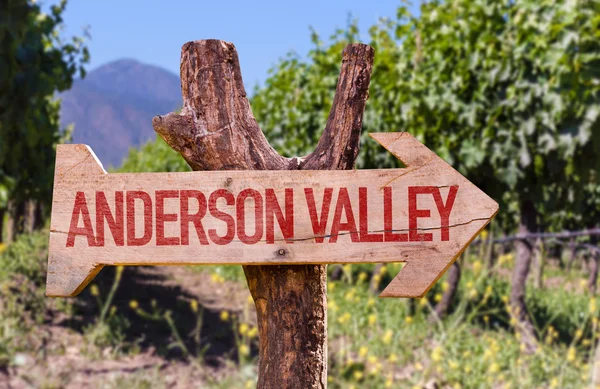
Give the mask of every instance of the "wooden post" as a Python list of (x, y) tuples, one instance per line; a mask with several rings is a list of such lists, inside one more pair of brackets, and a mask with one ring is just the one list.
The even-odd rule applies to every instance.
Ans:
[[(350, 44), (344, 49), (341, 70), (335, 96), (326, 127), (314, 151), (304, 158), (286, 158), (279, 155), (269, 144), (253, 116), (243, 85), (237, 52), (233, 44), (218, 40), (202, 40), (183, 44), (181, 56), (181, 83), (184, 106), (180, 114), (172, 113), (152, 119), (154, 128), (172, 148), (180, 153), (194, 170), (304, 170), (351, 169), (358, 154), (363, 112), (367, 98), (374, 53), (371, 47), (361, 44)], [(326, 265), (287, 265), (283, 266), (244, 266), (244, 271), (257, 311), (259, 334), (259, 375), (257, 388), (327, 388), (327, 324)]]

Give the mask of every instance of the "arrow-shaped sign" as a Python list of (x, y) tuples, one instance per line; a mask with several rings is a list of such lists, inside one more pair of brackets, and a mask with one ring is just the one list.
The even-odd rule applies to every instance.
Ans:
[(402, 270), (382, 293), (383, 297), (422, 297), (497, 212), (498, 204), (408, 133), (376, 133), (371, 136), (408, 166), (402, 169), (330, 171), (211, 171), (176, 173), (107, 174), (89, 147), (85, 145), (58, 145), (57, 150), (48, 265), (47, 296), (72, 296), (78, 294), (105, 265), (157, 265), (224, 264), (259, 265), (406, 262)]

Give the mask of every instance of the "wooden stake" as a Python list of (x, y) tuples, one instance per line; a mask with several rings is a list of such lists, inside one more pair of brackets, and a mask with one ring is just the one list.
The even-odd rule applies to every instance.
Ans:
[[(304, 170), (351, 169), (358, 154), (363, 112), (367, 98), (374, 53), (371, 47), (361, 44), (348, 45), (344, 50), (341, 71), (332, 108), (323, 134), (314, 152), (304, 158), (283, 158), (271, 147), (259, 127), (251, 111), (242, 80), (237, 52), (233, 44), (217, 40), (187, 42), (182, 48), (181, 61), (181, 81), (184, 104), (181, 114), (172, 113), (152, 119), (154, 128), (172, 148), (179, 152), (194, 170)], [(327, 388), (327, 332), (326, 265), (286, 265), (282, 266), (244, 266), (245, 275), (257, 309), (260, 348), (258, 389), (277, 388)]]

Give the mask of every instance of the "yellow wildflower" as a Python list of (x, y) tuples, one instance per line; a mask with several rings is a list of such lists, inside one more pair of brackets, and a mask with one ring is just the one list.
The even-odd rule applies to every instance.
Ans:
[(392, 353), (388, 358), (388, 360), (390, 363), (394, 363), (398, 361), (398, 359), (397, 355)]
[(384, 344), (388, 345), (391, 343), (393, 335), (393, 333), (391, 330), (387, 330), (384, 335), (382, 339), (384, 343)]
[(387, 272), (387, 266), (385, 265), (383, 266), (382, 266), (380, 270), (380, 274), (383, 275)]
[(423, 366), (420, 362), (416, 362), (414, 366), (417, 371), (421, 371), (423, 370)]
[(595, 298), (591, 298), (589, 304), (589, 310), (592, 314), (593, 313), (596, 311), (596, 300)]
[(196, 299), (192, 299), (190, 302), (190, 306), (192, 311), (195, 313), (199, 312), (198, 311), (198, 303)]
[(358, 381), (362, 380), (362, 379), (364, 376), (363, 372), (356, 370), (353, 374), (354, 379)]
[(247, 334), (249, 330), (249, 326), (245, 323), (241, 323), (239, 327), (239, 333), (243, 336)]
[(251, 389), (255, 387), (255, 382), (251, 380), (248, 380), (245, 385), (245, 388), (247, 389)]
[(385, 383), (385, 387), (386, 389), (388, 388), (392, 388), (393, 382), (394, 381), (390, 378), (386, 379)]
[(434, 301), (439, 302), (441, 301), (442, 297), (443, 296), (439, 293), (437, 293), (436, 295), (435, 293), (434, 300)]
[(559, 382), (557, 378), (553, 378), (550, 383), (550, 388), (558, 388)]
[(498, 373), (500, 371), (500, 367), (498, 363), (492, 363), (489, 367), (489, 372), (493, 374)]
[(368, 351), (368, 348), (364, 346), (359, 349), (359, 355), (362, 359), (363, 358), (367, 355)]
[(411, 316), (406, 316), (405, 321), (407, 324), (411, 324), (413, 321), (413, 317)]
[(476, 275), (479, 274), (482, 268), (482, 262), (479, 260), (478, 260), (473, 263), (473, 271)]
[(478, 291), (477, 290), (473, 288), (474, 289), (470, 289), (468, 293), (468, 297), (471, 299), (475, 299), (478, 295)]
[(368, 276), (366, 272), (361, 272), (358, 277), (359, 282), (362, 282), (366, 280)]
[(370, 307), (374, 306), (375, 304), (375, 298), (374, 300), (371, 296), (367, 302), (367, 306)]
[(371, 355), (369, 355), (367, 359), (367, 361), (371, 364), (375, 364), (377, 362), (377, 358), (375, 356)]
[(335, 290), (336, 283), (334, 282), (330, 282), (328, 285), (328, 290), (332, 292)]
[(129, 307), (134, 310), (138, 308), (139, 306), (138, 302), (135, 300), (131, 300), (129, 303)]
[(435, 362), (439, 362), (442, 358), (442, 356), (443, 350), (441, 349), (442, 348), (438, 346), (434, 348), (431, 355), (431, 359)]
[(92, 296), (98, 296), (99, 294), (99, 289), (97, 285), (96, 284), (92, 284), (90, 288), (90, 292)]
[(482, 240), (486, 240), (488, 235), (488, 231), (484, 229), (484, 230), (481, 231), (479, 235)]
[(368, 322), (369, 326), (374, 326), (377, 321), (377, 316), (374, 314), (372, 314), (368, 316)]
[(244, 344), (243, 344), (239, 346), (239, 351), (240, 355), (244, 356), (248, 356), (250, 352), (250, 350), (248, 346)]
[(228, 321), (229, 319), (229, 312), (227, 311), (221, 311), (220, 313), (220, 317), (221, 321)]
[(340, 324), (344, 324), (346, 323), (351, 319), (351, 315), (347, 312), (346, 311), (339, 319), (338, 317), (338, 321)]
[(570, 363), (571, 362), (575, 361), (576, 357), (576, 352), (574, 348), (574, 347), (570, 346), (567, 353), (567, 359)]
[(252, 339), (253, 338), (255, 338), (258, 334), (258, 328), (256, 327), (252, 327), (248, 332), (248, 337)]

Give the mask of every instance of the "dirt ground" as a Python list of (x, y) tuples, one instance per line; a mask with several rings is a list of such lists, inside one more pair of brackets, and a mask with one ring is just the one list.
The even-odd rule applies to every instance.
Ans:
[[(235, 354), (232, 332), (232, 321), (224, 322), (219, 315), (225, 310), (231, 317), (235, 315), (253, 325), (255, 321), (255, 315), (246, 286), (238, 282), (215, 281), (208, 272), (200, 272), (187, 267), (137, 267), (125, 269), (114, 300), (114, 306), (130, 323), (125, 333), (124, 343), (135, 344), (131, 351), (123, 352), (115, 347), (91, 350), (86, 346), (85, 329), (98, 317), (99, 307), (88, 288), (74, 302), (81, 314), (72, 317), (56, 312), (49, 312), (50, 319), (31, 334), (31, 344), (40, 343), (37, 354), (19, 353), (14, 356), (13, 366), (0, 372), (0, 389), (41, 388), (137, 388), (144, 381), (171, 388), (203, 387), (204, 382), (219, 381), (236, 368), (232, 360)], [(166, 351), (172, 343), (172, 333), (152, 321), (140, 317), (130, 306), (131, 301), (136, 301), (143, 310), (150, 311), (153, 303), (162, 310), (172, 310), (174, 319), (181, 334), (188, 334), (196, 319), (188, 306), (194, 298), (203, 310), (202, 336), (201, 344), (209, 345), (203, 363), (194, 362), (194, 358), (187, 358), (179, 352)], [(101, 296), (107, 294), (114, 278), (114, 269), (103, 269), (94, 282), (99, 286)]]

